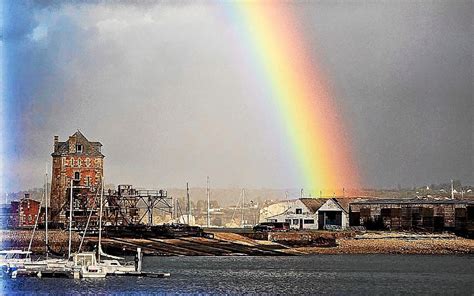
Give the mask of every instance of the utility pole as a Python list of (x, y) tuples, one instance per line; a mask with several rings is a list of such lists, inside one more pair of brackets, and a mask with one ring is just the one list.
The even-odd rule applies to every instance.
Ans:
[(189, 187), (188, 181), (186, 184), (187, 204), (187, 224), (190, 225), (190, 215), (191, 209), (190, 204)]
[(300, 198), (303, 198), (303, 188), (301, 188), (300, 193)]
[(209, 229), (210, 225), (210, 183), (209, 176), (207, 176), (207, 226)]

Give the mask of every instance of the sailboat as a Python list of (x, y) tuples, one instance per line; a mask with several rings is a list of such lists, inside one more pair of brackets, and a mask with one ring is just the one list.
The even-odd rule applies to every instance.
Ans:
[[(68, 268), (68, 264), (71, 265), (68, 259), (60, 258), (49, 258), (49, 253), (50, 251), (48, 242), (49, 240), (48, 225), (49, 227), (48, 218), (48, 202), (49, 198), (47, 181), (48, 175), (46, 172), (45, 177), (44, 191), (45, 209), (45, 237), (46, 255), (46, 259), (42, 260), (33, 261), (31, 260), (23, 264), (23, 269), (27, 271), (41, 271), (50, 270), (63, 271)], [(40, 205), (38, 212), (36, 221), (34, 226), (33, 231), (28, 250), (31, 254), (31, 247), (35, 232), (38, 223), (38, 219), (41, 209)]]
[[(34, 272), (41, 276), (42, 272), (60, 271), (72, 273), (75, 279), (79, 277), (86, 278), (103, 278), (110, 274), (124, 274), (136, 272), (141, 272), (141, 251), (138, 247), (137, 266), (135, 266), (135, 262), (128, 262), (122, 265), (119, 260), (123, 260), (123, 258), (110, 255), (103, 252), (101, 245), (102, 229), (103, 201), (103, 194), (104, 190), (102, 181), (100, 201), (99, 226), (99, 240), (97, 253), (93, 252), (81, 252), (82, 241), (77, 253), (71, 254), (72, 230), (73, 187), (72, 179), (71, 181), (69, 216), (69, 236), (68, 259), (61, 259), (48, 258), (49, 249), (48, 240), (48, 218), (46, 214), (46, 259), (35, 261), (31, 261), (31, 246), (38, 221), (39, 213), (38, 213), (28, 251), (15, 250), (5, 251), (0, 251), (0, 266), (5, 266), (10, 276), (14, 277), (18, 269), (28, 272)], [(47, 214), (47, 188), (45, 192), (46, 202), (46, 212)], [(101, 260), (101, 256), (108, 257), (112, 259)], [(87, 223), (84, 235), (85, 236), (87, 229)]]
[[(33, 261), (23, 264), (23, 269), (28, 272), (37, 272), (40, 277), (41, 272), (50, 271), (66, 271), (75, 273), (79, 273), (83, 277), (105, 277), (105, 273), (101, 272), (101, 268), (96, 267), (97, 265), (95, 254), (91, 252), (85, 252), (72, 255), (71, 252), (72, 228), (73, 189), (73, 182), (71, 179), (70, 196), (69, 219), (69, 236), (68, 259), (61, 258), (57, 259), (52, 258), (48, 258), (49, 253), (48, 236), (48, 216), (46, 215), (46, 223), (45, 227), (46, 235), (46, 259), (44, 260)], [(31, 247), (31, 241), (33, 240), (34, 232), (37, 223), (36, 222), (33, 231), (33, 235), (30, 241), (29, 250)], [(47, 214), (47, 200), (46, 202), (46, 212)], [(47, 194), (45, 194), (45, 195), (47, 199)]]
[(31, 247), (33, 239), (35, 233), (39, 218), (41, 209), (41, 205), (46, 196), (46, 192), (43, 190), (43, 195), (41, 200), (35, 222), (31, 239), (27, 251), (21, 250), (0, 250), (0, 267), (5, 271), (3, 272), (13, 276), (12, 271), (16, 271), (19, 269), (25, 269), (26, 267), (34, 265), (38, 263), (41, 267), (43, 264), (37, 262), (31, 261)]
[[(102, 239), (102, 227), (103, 205), (104, 181), (102, 178), (101, 192), (99, 206), (99, 236), (97, 254), (93, 252), (79, 252), (74, 255), (74, 266), (80, 267), (80, 276), (84, 278), (102, 278), (107, 275), (120, 274), (124, 274), (137, 271), (135, 267), (135, 262), (128, 262), (122, 265), (119, 260), (123, 260), (123, 258), (107, 254), (102, 249), (101, 243)], [(87, 231), (88, 224), (87, 222), (83, 237), (83, 239)], [(101, 256), (107, 257), (112, 259), (101, 260)], [(82, 247), (82, 240), (80, 245)], [(89, 223), (90, 215), (88, 221)]]
[[(102, 187), (100, 200), (99, 221), (99, 229), (98, 252), (98, 256), (97, 261), (99, 266), (103, 268), (107, 274), (125, 274), (125, 273), (137, 271), (135, 267), (135, 262), (126, 262), (123, 266), (119, 260), (123, 260), (124, 258), (119, 257), (107, 254), (103, 252), (101, 244), (102, 238), (102, 226), (103, 204), (103, 197), (104, 187), (103, 189), (104, 180), (102, 180)], [(101, 256), (107, 257), (112, 259), (101, 260)]]
[[(80, 252), (80, 248), (78, 252), (73, 257), (74, 264), (72, 268), (74, 274), (79, 273), (79, 276), (83, 278), (103, 278), (111, 274), (124, 274), (137, 271), (134, 262), (130, 262), (122, 265), (119, 260), (123, 260), (123, 258), (106, 254), (101, 248), (102, 234), (103, 199), (104, 187), (104, 179), (102, 179), (99, 212), (99, 237), (97, 254), (94, 252)], [(91, 211), (83, 236), (84, 239), (92, 212)], [(138, 266), (141, 267), (141, 261), (140, 250), (138, 250), (139, 255), (138, 258), (139, 262)], [(101, 260), (101, 256), (112, 258), (105, 260)], [(69, 250), (69, 254), (71, 247), (71, 237), (70, 235)], [(70, 208), (72, 208), (72, 192), (71, 195), (71, 203)], [(71, 212), (70, 217), (70, 226), (71, 224), (72, 214)], [(82, 240), (80, 246), (82, 246)], [(71, 187), (72, 189), (72, 182)]]
[[(80, 248), (79, 251), (73, 256), (73, 260), (74, 264), (72, 268), (73, 273), (75, 278), (79, 275), (81, 278), (104, 278), (107, 274), (103, 268), (98, 264), (97, 259), (95, 252), (80, 252)], [(71, 244), (72, 238), (71, 234), (72, 216), (72, 212), (71, 210), (69, 220), (70, 218), (70, 223), (69, 250), (69, 257), (71, 257)], [(72, 192), (73, 184), (71, 179), (71, 186), (70, 211), (73, 205), (72, 200), (73, 197)], [(101, 201), (102, 203), (103, 189), (103, 183), (102, 181), (101, 192)], [(87, 229), (87, 224), (84, 232), (84, 236), (85, 236)], [(89, 220), (92, 213), (91, 211), (89, 218)], [(99, 229), (101, 229), (101, 225), (99, 225)], [(100, 214), (100, 220), (101, 218), (101, 212)], [(100, 208), (102, 209), (102, 204)], [(82, 240), (81, 245), (82, 247)]]
[(97, 263), (95, 252), (81, 252), (75, 254), (73, 259), (74, 263), (73, 271), (78, 269), (81, 278), (105, 278), (107, 274), (104, 268)]

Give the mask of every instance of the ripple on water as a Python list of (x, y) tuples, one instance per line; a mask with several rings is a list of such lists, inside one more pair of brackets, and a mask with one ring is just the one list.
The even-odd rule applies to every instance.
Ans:
[(456, 256), (376, 255), (315, 255), (311, 256), (263, 257), (144, 257), (144, 270), (158, 272), (165, 271), (171, 273), (171, 277), (162, 279), (152, 278), (114, 277), (103, 279), (80, 279), (82, 280), (23, 278), (2, 281), (3, 291), (15, 294), (53, 294), (57, 295), (74, 294), (99, 295), (120, 294), (230, 294), (282, 294), (289, 295), (334, 294), (358, 295), (375, 294), (457, 294), (474, 294), (474, 255)]

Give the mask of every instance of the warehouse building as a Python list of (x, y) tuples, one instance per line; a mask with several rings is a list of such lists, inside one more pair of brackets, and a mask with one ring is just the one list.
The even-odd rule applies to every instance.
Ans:
[(474, 227), (474, 201), (469, 200), (439, 199), (417, 198), (412, 199), (372, 199), (361, 201), (357, 201), (350, 203), (350, 226), (364, 226), (368, 229), (409, 230), (434, 232), (441, 231), (472, 232)]
[(284, 222), (289, 223), (292, 229), (346, 229), (349, 225), (349, 206), (350, 200), (345, 198), (301, 198), (284, 201), (274, 203), (265, 207), (260, 210), (260, 222)]

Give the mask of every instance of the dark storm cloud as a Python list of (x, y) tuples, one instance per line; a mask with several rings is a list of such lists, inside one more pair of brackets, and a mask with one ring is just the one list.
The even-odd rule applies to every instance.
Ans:
[[(240, 59), (239, 40), (231, 40), (233, 24), (224, 22), (218, 17), (220, 7), (209, 2), (103, 1), (28, 1), (10, 3), (4, 13), (8, 15), (5, 27), (8, 103), (8, 136), (5, 140), (9, 158), (7, 176), (11, 190), (39, 185), (45, 162), (51, 159), (52, 135), (59, 134), (62, 140), (79, 128), (89, 139), (102, 141), (107, 158), (106, 178), (115, 183), (125, 182), (145, 186), (178, 186), (187, 182), (204, 185), (206, 175), (211, 175), (216, 186), (298, 187), (289, 144), (275, 127), (279, 119), (257, 99), (262, 94), (247, 81), (253, 66)], [(345, 118), (366, 186), (412, 185), (444, 181), (454, 178), (473, 183), (472, 2), (327, 2), (297, 2), (294, 6), (307, 39), (328, 77)]]
[(307, 36), (314, 36), (315, 47), (320, 49), (320, 55), (326, 70), (330, 73), (337, 97), (345, 108), (345, 112), (365, 180), (370, 185), (394, 186), (398, 183), (409, 185), (445, 181), (451, 178), (457, 178), (473, 183), (473, 95), (472, 56), (473, 50), (472, 27), (472, 1), (457, 2), (393, 2), (327, 3), (321, 7), (305, 5), (304, 12)]

